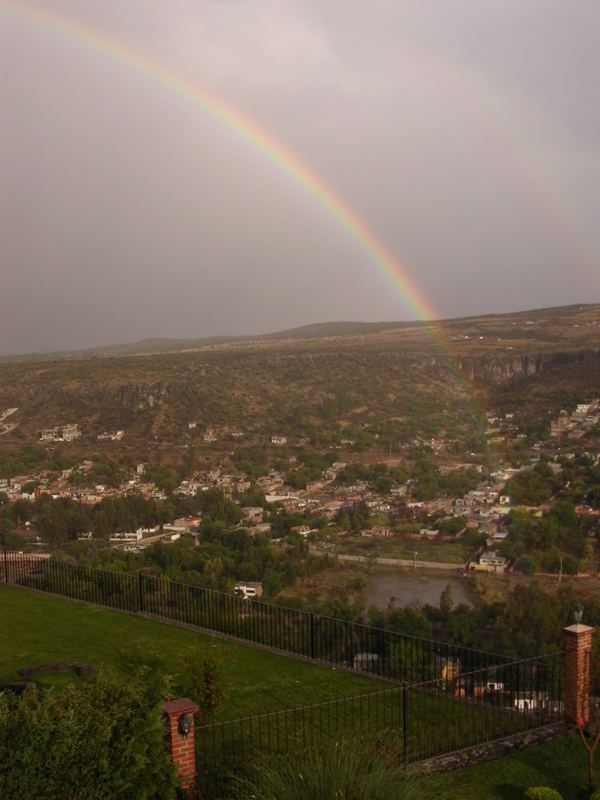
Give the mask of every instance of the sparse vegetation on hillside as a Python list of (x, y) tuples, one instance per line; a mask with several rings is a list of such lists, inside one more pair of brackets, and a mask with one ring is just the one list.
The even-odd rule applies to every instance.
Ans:
[[(94, 446), (103, 461), (134, 454), (174, 468), (181, 459), (172, 447), (194, 446), (197, 458), (216, 461), (234, 451), (237, 463), (257, 475), (301, 444), (320, 450), (338, 446), (350, 453), (371, 450), (395, 452), (418, 436), (426, 439), (444, 432), (450, 447), (481, 447), (481, 422), (473, 408), (473, 395), (482, 406), (513, 407), (518, 404), (526, 420), (535, 400), (536, 413), (531, 415), (531, 434), (548, 425), (542, 412), (558, 410), (569, 383), (569, 396), (598, 393), (597, 346), (597, 305), (413, 325), (386, 325), (354, 330), (344, 325), (342, 335), (310, 338), (309, 331), (299, 331), (299, 338), (275, 337), (200, 347), (196, 352), (173, 352), (132, 356), (36, 361), (5, 360), (1, 367), (0, 407), (19, 407), (10, 420), (17, 426), (0, 437), (0, 472), (15, 472), (14, 468), (59, 457), (69, 460)], [(34, 446), (39, 429), (70, 422), (79, 422), (83, 435), (73, 442), (57, 445), (44, 457)], [(283, 452), (268, 445), (272, 433), (284, 434), (289, 440)], [(120, 429), (125, 432), (122, 441), (95, 441), (101, 433)], [(206, 430), (213, 430), (216, 441), (204, 442)], [(237, 442), (231, 438), (233, 430), (243, 434)]]

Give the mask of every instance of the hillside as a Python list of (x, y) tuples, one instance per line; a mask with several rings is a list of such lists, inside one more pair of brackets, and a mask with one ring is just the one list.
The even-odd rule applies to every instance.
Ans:
[[(0, 366), (0, 416), (5, 409), (18, 408), (0, 429), (0, 451), (6, 452), (37, 440), (40, 429), (72, 423), (78, 423), (83, 436), (63, 448), (90, 453), (90, 449), (142, 457), (157, 449), (174, 456), (174, 447), (190, 446), (212, 458), (223, 458), (236, 449), (267, 445), (271, 434), (287, 436), (289, 445), (372, 447), (398, 447), (416, 437), (442, 436), (456, 440), (459, 449), (482, 430), (484, 411), (496, 407), (557, 411), (564, 403), (600, 394), (600, 305), (587, 305), (426, 323), (336, 323), (306, 327), (250, 339), (171, 343), (150, 340), (139, 344), (139, 356), (125, 348), (106, 355), (65, 354), (61, 357), (5, 361)], [(123, 429), (123, 441), (97, 442), (97, 435)], [(211, 430), (215, 441), (205, 443), (203, 434)], [(147, 352), (165, 346), (173, 352)]]
[(310, 324), (277, 332), (243, 336), (212, 336), (195, 339), (149, 338), (136, 342), (89, 348), (83, 350), (61, 351), (0, 356), (0, 363), (66, 360), (84, 360), (90, 358), (99, 358), (181, 352), (243, 342), (247, 343), (274, 340), (293, 340), (343, 336), (362, 335), (390, 329), (395, 329), (415, 324), (408, 322), (385, 322), (377, 323), (355, 322), (330, 322)]

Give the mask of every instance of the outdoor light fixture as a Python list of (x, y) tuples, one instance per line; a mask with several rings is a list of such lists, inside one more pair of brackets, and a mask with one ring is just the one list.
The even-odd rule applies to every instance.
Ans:
[(578, 600), (572, 605), (571, 609), (576, 624), (580, 624), (582, 621), (584, 607)]
[(189, 714), (184, 714), (179, 717), (178, 722), (177, 729), (179, 734), (187, 738), (190, 732), (192, 724), (192, 718)]

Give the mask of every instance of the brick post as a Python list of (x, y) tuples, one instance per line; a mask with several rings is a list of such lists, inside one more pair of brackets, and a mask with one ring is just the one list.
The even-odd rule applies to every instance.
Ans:
[[(181, 698), (173, 701), (165, 701), (162, 705), (166, 726), (166, 737), (171, 750), (172, 761), (178, 766), (180, 776), (182, 780), (182, 788), (193, 794), (196, 787), (196, 770), (194, 724), (193, 716), (200, 708), (188, 698)], [(187, 737), (179, 731), (179, 721), (183, 715), (187, 715), (192, 719)]]
[(564, 635), (565, 679), (564, 696), (564, 705), (565, 719), (572, 724), (578, 724), (582, 719), (584, 724), (589, 723), (590, 711), (590, 681), (592, 638), (595, 628), (579, 623), (577, 623), (563, 629)]

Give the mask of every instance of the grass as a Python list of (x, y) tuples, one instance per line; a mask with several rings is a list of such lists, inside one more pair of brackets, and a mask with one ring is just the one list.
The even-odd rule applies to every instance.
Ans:
[[(196, 641), (220, 648), (227, 657), (226, 698), (216, 718), (230, 719), (243, 715), (284, 708), (378, 688), (381, 684), (366, 678), (325, 668), (246, 647), (139, 617), (29, 592), (16, 587), (0, 586), (0, 682), (18, 680), (18, 668), (56, 661), (71, 663), (89, 661), (97, 668), (110, 667), (118, 674), (127, 675), (144, 664), (172, 675), (178, 672), (183, 653)], [(577, 736), (571, 735), (487, 763), (432, 777), (431, 796), (449, 796), (466, 800), (519, 800), (527, 786), (545, 784), (555, 787), (566, 800), (578, 800), (584, 797), (587, 784), (586, 754)], [(79, 681), (73, 672), (40, 676), (40, 683), (66, 683)]]
[(341, 739), (320, 747), (313, 743), (292, 760), (268, 756), (255, 762), (247, 779), (238, 780), (237, 793), (229, 795), (248, 800), (330, 800), (336, 798), (347, 800), (391, 800), (396, 797), (405, 800), (425, 800), (431, 797), (425, 782), (413, 776), (409, 776), (397, 765), (383, 755), (373, 740), (355, 737)]
[(356, 539), (347, 537), (340, 541), (339, 552), (347, 554), (413, 560), (415, 551), (417, 551), (417, 561), (456, 563), (457, 569), (473, 554), (473, 547), (469, 547), (462, 541), (451, 542), (431, 541), (424, 539), (418, 541), (406, 538), (402, 534), (388, 538), (374, 537)]
[[(499, 759), (433, 777), (431, 798), (436, 796), (436, 788), (442, 796), (451, 796), (461, 800), (520, 800), (526, 787), (537, 785), (548, 785), (558, 790), (565, 800), (582, 800), (587, 797), (587, 754), (577, 734), (570, 734)], [(600, 785), (600, 763), (597, 757), (595, 769), (597, 777), (596, 786)]]
[[(216, 719), (225, 719), (305, 704), (380, 688), (382, 684), (374, 680), (270, 653), (140, 617), (30, 592), (3, 584), (0, 588), (0, 683), (20, 680), (17, 669), (55, 662), (77, 663), (90, 662), (96, 669), (109, 668), (119, 675), (129, 675), (144, 665), (172, 676), (181, 673), (181, 662), (186, 651), (196, 642), (219, 648), (226, 658), (226, 671), (224, 679), (225, 700), (216, 714)], [(70, 683), (79, 680), (73, 671), (38, 676), (38, 683)]]
[[(373, 776), (376, 780), (381, 770), (385, 778), (379, 794), (376, 789), (372, 796), (389, 798), (422, 797), (461, 800), (521, 800), (524, 792), (529, 786), (544, 785), (556, 788), (565, 800), (582, 800), (587, 797), (587, 756), (577, 735), (571, 734), (496, 760), (448, 773), (421, 778), (417, 775), (414, 784), (409, 783), (400, 790), (398, 785), (401, 778), (383, 764), (376, 765)], [(259, 776), (267, 775), (266, 785), (269, 789), (276, 785), (279, 791), (264, 795), (264, 786), (259, 783), (253, 787), (255, 797), (304, 797), (305, 785), (298, 782), (298, 761), (289, 767), (284, 761), (278, 773), (268, 758), (263, 769), (259, 763)], [(309, 786), (313, 773), (329, 775), (338, 764), (331, 765), (327, 759), (323, 764), (309, 751), (312, 763), (306, 763), (306, 756), (302, 757), (303, 773), (308, 772)], [(349, 767), (346, 759), (349, 754), (342, 749), (339, 754), (343, 757), (336, 777), (338, 786), (342, 785), (345, 776), (357, 769), (353, 762)], [(356, 791), (359, 781), (355, 779), (348, 787), (344, 797), (369, 796)], [(368, 773), (368, 747), (364, 747), (363, 761), (357, 766), (361, 776)], [(333, 790), (321, 796), (319, 790), (325, 781), (318, 780), (312, 790), (312, 796), (337, 797)], [(288, 787), (296, 781), (293, 793)], [(396, 794), (389, 784), (395, 785)]]

